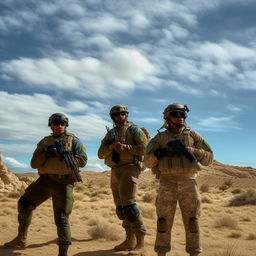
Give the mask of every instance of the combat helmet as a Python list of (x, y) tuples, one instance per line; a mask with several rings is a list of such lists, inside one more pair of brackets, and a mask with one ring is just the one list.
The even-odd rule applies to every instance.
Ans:
[(61, 121), (65, 123), (65, 124), (67, 128), (69, 124), (69, 120), (68, 119), (64, 114), (60, 113), (55, 113), (53, 114), (49, 117), (48, 124), (49, 127), (52, 122), (57, 122)]
[(122, 112), (126, 112), (128, 116), (129, 111), (128, 113), (128, 108), (126, 106), (122, 105), (116, 105), (114, 106), (110, 109), (110, 110), (109, 114), (112, 119), (112, 115), (115, 113)]
[(189, 112), (189, 110), (187, 106), (188, 105), (177, 104), (179, 103), (174, 103), (169, 105), (165, 108), (165, 109), (163, 113), (163, 117), (166, 121), (167, 120), (171, 113), (174, 112), (185, 112), (183, 113)]

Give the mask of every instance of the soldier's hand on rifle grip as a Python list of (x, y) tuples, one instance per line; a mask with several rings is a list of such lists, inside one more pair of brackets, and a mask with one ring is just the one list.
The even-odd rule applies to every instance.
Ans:
[(167, 148), (161, 148), (157, 149), (154, 153), (154, 155), (158, 158), (156, 159), (160, 159), (167, 156)]
[(123, 151), (124, 147), (123, 145), (125, 145), (117, 141), (113, 143), (110, 147), (111, 148), (115, 150), (115, 151), (119, 153)]
[(54, 157), (58, 157), (59, 155), (56, 148), (52, 145), (48, 147), (46, 152), (45, 153), (45, 154), (47, 158)]

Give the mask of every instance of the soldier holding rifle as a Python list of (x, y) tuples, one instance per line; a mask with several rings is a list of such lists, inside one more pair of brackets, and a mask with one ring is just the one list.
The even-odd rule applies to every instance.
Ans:
[(54, 113), (49, 117), (48, 125), (52, 131), (51, 135), (43, 138), (38, 144), (31, 160), (31, 167), (38, 170), (39, 177), (34, 183), (30, 184), (18, 201), (18, 220), (19, 224), (18, 231), (18, 235), (11, 241), (4, 244), (4, 248), (11, 248), (18, 247), (22, 248), (26, 247), (28, 228), (31, 222), (32, 216), (32, 211), (43, 202), (52, 197), (55, 223), (57, 228), (59, 252), (58, 256), (67, 256), (68, 247), (71, 243), (71, 233), (69, 223), (69, 216), (72, 210), (73, 204), (73, 187), (75, 181), (82, 181), (79, 172), (78, 167), (84, 167), (87, 162), (87, 156), (85, 152), (85, 147), (77, 137), (66, 130), (69, 124), (68, 118), (64, 114), (58, 113)]
[(159, 256), (165, 256), (171, 249), (170, 243), (171, 239), (171, 231), (176, 208), (178, 201), (182, 215), (186, 236), (186, 251), (191, 256), (198, 256), (202, 251), (200, 239), (199, 221), (200, 213), (200, 197), (196, 181), (197, 174), (200, 168), (201, 164), (206, 166), (212, 163), (213, 157), (212, 150), (205, 140), (196, 132), (187, 127), (185, 120), (189, 111), (188, 106), (174, 103), (167, 106), (163, 112), (165, 123), (161, 128), (166, 128), (163, 132), (159, 132), (150, 142), (147, 147), (144, 163), (146, 167), (152, 168), (160, 180), (160, 186), (158, 192), (156, 203), (157, 217), (158, 215), (157, 226), (157, 232), (155, 244), (155, 250)]

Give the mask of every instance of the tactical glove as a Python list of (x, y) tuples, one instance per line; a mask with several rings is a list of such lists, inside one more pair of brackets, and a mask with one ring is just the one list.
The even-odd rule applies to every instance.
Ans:
[(57, 151), (54, 145), (49, 145), (51, 146), (48, 146), (46, 153), (45, 151), (45, 156), (48, 158), (53, 157), (57, 157), (58, 155)]
[(167, 148), (159, 148), (161, 149), (157, 149), (154, 153), (154, 154), (158, 160), (162, 158), (167, 156)]
[(108, 146), (112, 145), (115, 141), (115, 139), (113, 138), (108, 140), (107, 140), (105, 144), (107, 146)]

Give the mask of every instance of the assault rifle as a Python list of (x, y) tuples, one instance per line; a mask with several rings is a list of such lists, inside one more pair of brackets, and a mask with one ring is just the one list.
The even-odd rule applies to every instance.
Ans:
[(72, 151), (69, 151), (65, 150), (65, 147), (63, 141), (56, 141), (55, 143), (55, 147), (57, 151), (60, 156), (60, 160), (62, 161), (63, 160), (67, 166), (71, 171), (74, 177), (77, 182), (83, 182), (81, 175), (80, 175), (78, 167), (76, 165), (74, 156)]
[(186, 145), (185, 144), (182, 140), (178, 139), (175, 140), (167, 142), (167, 146), (172, 148), (174, 151), (175, 152), (179, 154), (183, 154), (190, 162), (196, 165), (197, 169), (201, 169), (201, 167), (197, 159), (193, 153), (187, 149)]
[[(106, 126), (107, 132), (110, 132), (110, 130), (112, 134), (112, 138), (108, 141), (107, 141), (106, 145), (108, 145), (108, 146), (112, 144), (117, 141), (119, 141), (118, 134), (116, 130), (116, 127), (112, 127), (114, 128), (111, 130)], [(117, 164), (119, 163), (120, 159), (120, 153), (116, 152), (114, 148), (112, 151), (112, 158), (111, 160)]]

